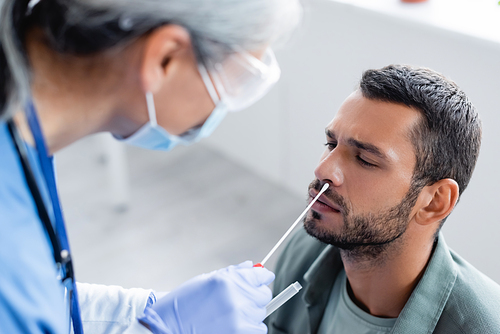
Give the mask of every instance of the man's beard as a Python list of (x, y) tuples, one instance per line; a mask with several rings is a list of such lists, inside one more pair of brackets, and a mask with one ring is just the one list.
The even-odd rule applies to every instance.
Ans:
[[(402, 201), (394, 207), (385, 210), (378, 213), (361, 214), (357, 215), (352, 212), (352, 208), (343, 197), (335, 192), (330, 188), (325, 191), (324, 195), (340, 207), (343, 218), (343, 225), (340, 232), (334, 232), (318, 225), (318, 221), (324, 218), (321, 214), (311, 209), (311, 214), (304, 217), (304, 226), (307, 232), (312, 236), (325, 243), (333, 245), (343, 250), (344, 255), (358, 258), (359, 257), (371, 259), (376, 258), (404, 234), (408, 226), (410, 213), (414, 206), (421, 188), (412, 185)], [(314, 180), (309, 187), (319, 191), (322, 185), (319, 180)]]

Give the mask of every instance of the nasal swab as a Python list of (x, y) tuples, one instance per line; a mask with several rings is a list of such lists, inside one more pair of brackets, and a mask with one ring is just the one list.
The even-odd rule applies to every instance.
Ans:
[(266, 318), (296, 294), (297, 294), (302, 287), (300, 283), (296, 281), (297, 282), (293, 283), (284, 290), (269, 302), (266, 306)]
[(302, 218), (309, 210), (312, 206), (324, 192), (328, 189), (329, 185), (328, 183), (325, 183), (320, 191), (316, 196), (310, 203), (306, 208), (300, 215), (292, 225), (286, 232), (282, 237), (276, 244), (262, 261), (254, 266), (257, 267), (263, 267), (264, 265), (277, 249), (287, 237), (293, 230)]

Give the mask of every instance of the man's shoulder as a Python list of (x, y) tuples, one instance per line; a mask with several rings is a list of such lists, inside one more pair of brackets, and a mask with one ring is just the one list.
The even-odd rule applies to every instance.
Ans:
[(457, 269), (457, 277), (443, 312), (442, 319), (446, 319), (467, 333), (500, 333), (500, 285), (482, 273), (457, 254), (450, 249), (450, 253)]

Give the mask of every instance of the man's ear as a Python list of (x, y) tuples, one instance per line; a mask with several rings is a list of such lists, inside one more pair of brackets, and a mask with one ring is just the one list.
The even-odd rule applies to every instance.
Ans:
[(441, 221), (451, 213), (457, 203), (459, 195), (459, 187), (456, 181), (452, 179), (443, 179), (431, 185), (424, 187), (419, 196), (419, 201), (421, 202), (421, 206), (415, 214), (415, 219), (418, 224), (423, 225), (427, 225)]
[(143, 88), (145, 92), (150, 91), (154, 93), (159, 90), (168, 73), (168, 69), (171, 60), (187, 49), (191, 47), (190, 35), (186, 29), (178, 25), (169, 24), (156, 28), (152, 32), (145, 36), (145, 40), (143, 46), (143, 52), (141, 64), (141, 80)]

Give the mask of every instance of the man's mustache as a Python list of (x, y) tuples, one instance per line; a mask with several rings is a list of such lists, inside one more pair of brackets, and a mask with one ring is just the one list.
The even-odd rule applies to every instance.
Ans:
[[(343, 210), (341, 210), (346, 216), (349, 212), (349, 210), (345, 200), (342, 196), (337, 193), (332, 189), (334, 187), (329, 187), (323, 194), (323, 195), (336, 204)], [(319, 192), (322, 187), (324, 183), (317, 179), (316, 179), (310, 183), (309, 188), (309, 189), (313, 189)]]

